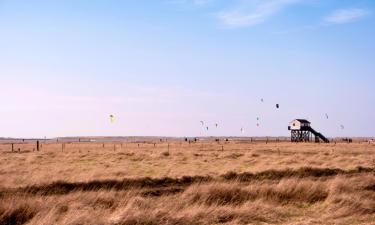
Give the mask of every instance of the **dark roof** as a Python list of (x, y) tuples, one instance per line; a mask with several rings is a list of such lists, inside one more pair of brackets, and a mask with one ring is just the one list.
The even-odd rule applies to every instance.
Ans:
[(310, 125), (310, 122), (308, 120), (304, 119), (295, 119), (298, 121), (302, 123), (309, 123)]

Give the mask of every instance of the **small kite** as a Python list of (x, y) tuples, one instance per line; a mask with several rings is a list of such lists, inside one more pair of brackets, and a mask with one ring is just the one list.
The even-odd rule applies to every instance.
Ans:
[(264, 102), (264, 100), (265, 99), (261, 98), (261, 102)]
[(256, 124), (258, 128), (260, 125), (259, 123)]
[(242, 128), (240, 129), (241, 133), (244, 133), (245, 132), (244, 128)]
[(206, 127), (207, 132), (209, 129), (209, 127)]
[(215, 123), (215, 127), (218, 128), (218, 123)]
[(257, 121), (261, 120), (259, 119), (261, 118), (257, 117)]
[(326, 119), (329, 119), (329, 117), (327, 113), (325, 115)]
[(280, 105), (279, 107), (279, 104), (276, 104), (276, 108), (279, 109)]
[(344, 130), (345, 128), (345, 126), (344, 125), (340, 125), (341, 129)]
[(204, 121), (200, 121), (201, 125), (204, 126)]
[(110, 121), (112, 123), (116, 122), (115, 121), (115, 119), (114, 115), (109, 115)]

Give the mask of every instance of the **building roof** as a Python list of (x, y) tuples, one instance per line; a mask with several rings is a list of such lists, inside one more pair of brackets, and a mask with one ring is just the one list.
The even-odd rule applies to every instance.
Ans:
[(310, 122), (308, 120), (304, 119), (295, 119), (298, 121), (302, 123), (309, 123), (310, 125)]

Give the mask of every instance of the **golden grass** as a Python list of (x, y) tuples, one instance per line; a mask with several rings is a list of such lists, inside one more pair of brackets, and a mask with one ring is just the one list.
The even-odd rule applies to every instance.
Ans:
[(221, 142), (208, 141), (193, 143), (175, 141), (168, 143), (137, 143), (105, 143), (105, 147), (100, 143), (67, 143), (64, 150), (60, 143), (44, 143), (40, 152), (33, 151), (34, 143), (15, 145), (16, 152), (11, 152), (9, 144), (0, 144), (0, 224), (252, 224), (375, 224), (375, 145), (367, 143), (312, 144), (308, 143), (269, 143), (237, 141)]

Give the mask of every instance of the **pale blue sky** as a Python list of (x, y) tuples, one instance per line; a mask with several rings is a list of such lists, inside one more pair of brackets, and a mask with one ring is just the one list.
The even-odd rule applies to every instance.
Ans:
[[(375, 75), (375, 1), (369, 0), (146, 0), (0, 0), (0, 126), (0, 136), (13, 137), (45, 137), (87, 135), (157, 135), (176, 136), (231, 135), (261, 136), (288, 135), (287, 126), (289, 121), (295, 118), (308, 118), (315, 128), (328, 136), (375, 136)], [(109, 114), (115, 115), (117, 121), (113, 124), (109, 123)], [(205, 131), (200, 124), (201, 119), (209, 126), (209, 131)], [(276, 103), (280, 104), (280, 110), (275, 109)], [(245, 133), (241, 133), (241, 127), (245, 128)], [(346, 129), (339, 128), (342, 123)], [(260, 124), (257, 128), (257, 116)], [(220, 123), (216, 129), (214, 123)]]

